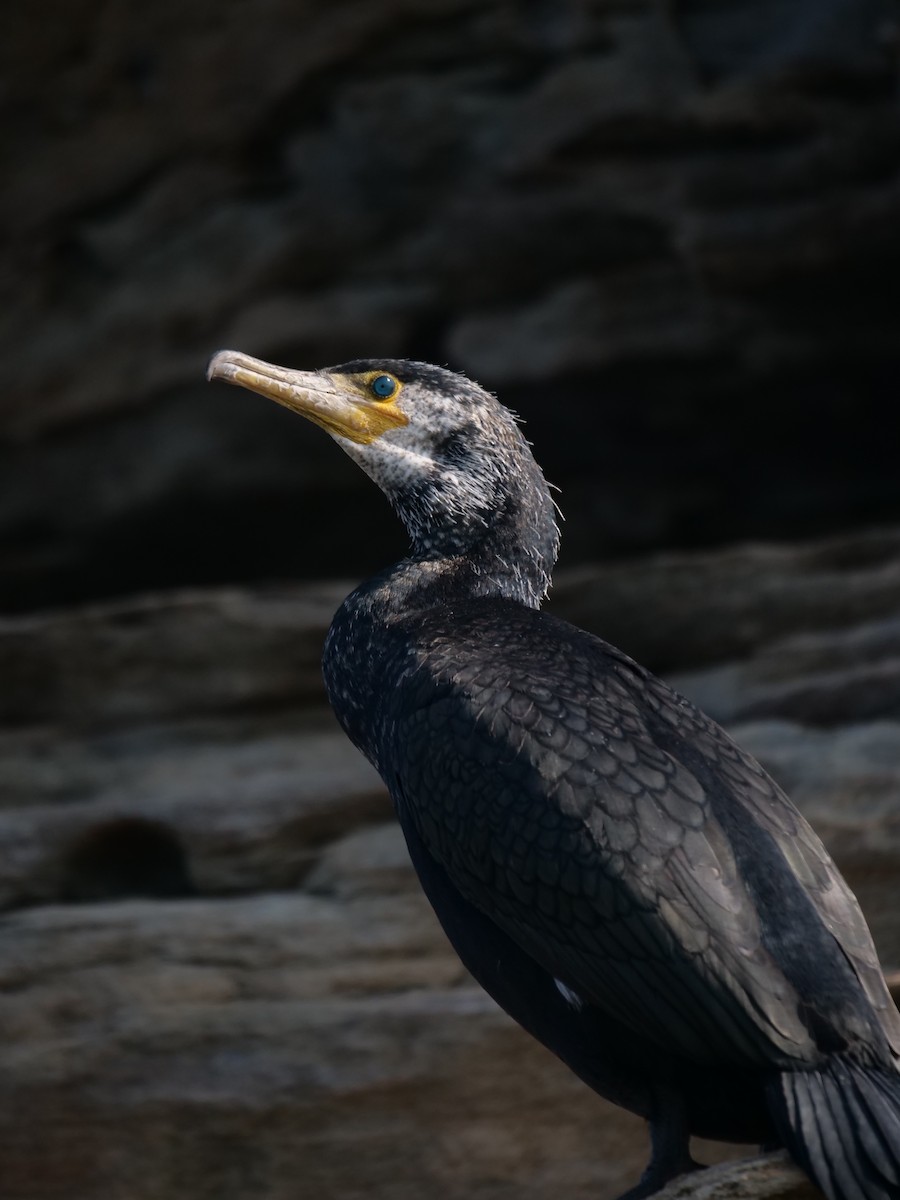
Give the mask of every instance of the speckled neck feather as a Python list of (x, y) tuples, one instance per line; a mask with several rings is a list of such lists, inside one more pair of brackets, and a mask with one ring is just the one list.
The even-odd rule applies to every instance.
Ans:
[[(344, 449), (383, 490), (401, 518), (411, 538), (411, 562), (445, 563), (447, 575), (473, 595), (505, 597), (538, 608), (548, 590), (560, 540), (549, 488), (512, 413), (482, 388), (460, 376), (429, 365), (388, 360), (377, 365), (394, 370), (404, 381), (404, 394), (415, 417), (409, 428), (392, 433), (365, 447), (338, 438)], [(330, 369), (336, 373), (364, 372), (373, 366), (366, 359)]]

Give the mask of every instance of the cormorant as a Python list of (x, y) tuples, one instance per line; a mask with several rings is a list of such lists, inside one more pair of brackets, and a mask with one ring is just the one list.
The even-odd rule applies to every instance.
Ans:
[(481, 387), (448, 370), (409, 361), (357, 361), (313, 372), (290, 371), (227, 350), (211, 360), (208, 375), (268, 396), (322, 426), (387, 495), (411, 536), (410, 555), (357, 588), (338, 610), (326, 640), (323, 667), (329, 700), (349, 737), (378, 769), (392, 797), (421, 885), (464, 965), (505, 1010), (600, 1094), (647, 1119), (653, 1148), (648, 1167), (627, 1200), (648, 1195), (692, 1167), (689, 1136), (784, 1146), (830, 1200), (898, 1200), (900, 1190), (900, 1025), (858, 904), (811, 828), (762, 768), (703, 713), (613, 646), (540, 610), (557, 553), (558, 535), (549, 489), (512, 414)]

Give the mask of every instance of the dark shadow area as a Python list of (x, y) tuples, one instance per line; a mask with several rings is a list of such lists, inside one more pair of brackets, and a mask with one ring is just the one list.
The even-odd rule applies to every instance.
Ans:
[(121, 899), (131, 897), (170, 899), (194, 895), (196, 891), (191, 879), (186, 855), (176, 835), (159, 822), (136, 818), (122, 818), (89, 828), (70, 848), (63, 859), (60, 899), (69, 903)]

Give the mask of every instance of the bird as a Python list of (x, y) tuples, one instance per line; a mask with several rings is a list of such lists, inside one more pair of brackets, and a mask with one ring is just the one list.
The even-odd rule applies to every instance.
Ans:
[(647, 1120), (651, 1150), (644, 1174), (620, 1200), (641, 1200), (698, 1165), (689, 1153), (692, 1136), (785, 1149), (829, 1200), (897, 1200), (900, 1195), (900, 1025), (860, 906), (816, 835), (774, 780), (709, 717), (621, 650), (543, 610), (560, 542), (554, 500), (515, 415), (481, 385), (445, 368), (400, 359), (363, 359), (312, 371), (292, 370), (225, 349), (209, 360), (208, 376), (273, 399), (324, 429), (385, 494), (410, 536), (409, 554), (359, 586), (340, 606), (325, 640), (322, 670), (329, 702), (347, 735), (377, 769), (387, 787), (423, 890), (463, 965), (504, 1010), (598, 1094)]

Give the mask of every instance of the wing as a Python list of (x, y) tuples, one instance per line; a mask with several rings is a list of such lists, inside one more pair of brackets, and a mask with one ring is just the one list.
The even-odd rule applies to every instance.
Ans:
[(787, 865), (812, 902), (823, 925), (842, 951), (879, 1019), (894, 1056), (900, 1059), (900, 1014), (890, 994), (867, 923), (857, 901), (814, 830), (776, 784), (750, 755), (740, 750), (716, 723), (670, 690), (665, 684), (644, 672), (649, 705), (663, 714), (666, 722), (710, 761), (715, 761), (728, 784), (753, 822), (770, 836)]
[[(795, 980), (784, 969), (784, 947), (773, 943), (772, 928), (743, 863), (745, 835), (761, 830), (793, 868), (783, 874), (819, 914), (826, 955), (840, 942), (867, 988), (880, 973), (862, 915), (812, 831), (761, 768), (691, 705), (606, 644), (546, 615), (511, 609), (500, 619), (455, 620), (446, 636), (434, 627), (393, 706), (394, 751), (387, 775), (397, 800), (459, 891), (565, 985), (656, 1044), (698, 1062), (790, 1063), (814, 1061), (820, 1053)], [(866, 1026), (866, 1017), (851, 1013), (845, 1020)]]

